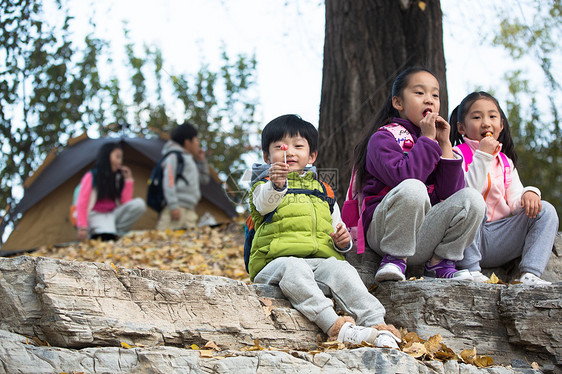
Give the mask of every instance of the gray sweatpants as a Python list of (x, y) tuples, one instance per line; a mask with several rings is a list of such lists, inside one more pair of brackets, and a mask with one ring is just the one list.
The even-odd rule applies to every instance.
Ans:
[(313, 258), (279, 257), (268, 263), (254, 278), (254, 282), (274, 285), (278, 285), (283, 293), (295, 308), (311, 321), (315, 323), (326, 333), (338, 318), (331, 300), (327, 297), (333, 297), (340, 308), (355, 319), (357, 325), (368, 326), (384, 323), (385, 309), (375, 296), (370, 293), (364, 285), (355, 268), (347, 262), (333, 258)]
[(137, 197), (118, 207), (111, 212), (102, 213), (91, 210), (89, 213), (88, 218), (89, 231), (90, 235), (105, 233), (114, 234), (121, 236), (130, 230), (132, 226), (146, 210), (146, 204), (142, 198)]
[(418, 265), (424, 263), (434, 256), (439, 258), (457, 261), (463, 259), (463, 250), (473, 241), (482, 220), (485, 216), (486, 206), (481, 194), (471, 188), (465, 188), (458, 191), (442, 202), (432, 206), (424, 183), (416, 179), (407, 179), (391, 190), (376, 208), (366, 236), (369, 246), (377, 253), (382, 256), (387, 254), (401, 258), (407, 258), (408, 265)]
[(474, 271), (479, 271), (482, 267), (486, 268), (502, 266), (521, 255), (521, 261), (519, 267), (521, 273), (530, 272), (540, 277), (545, 269), (551, 254), (556, 234), (558, 230), (559, 222), (555, 208), (548, 202), (542, 200), (542, 209), (535, 219), (529, 218), (523, 211), (516, 215), (488, 223), (485, 218), (472, 244), (465, 249), (463, 260), (457, 263), (459, 268), (464, 268)]

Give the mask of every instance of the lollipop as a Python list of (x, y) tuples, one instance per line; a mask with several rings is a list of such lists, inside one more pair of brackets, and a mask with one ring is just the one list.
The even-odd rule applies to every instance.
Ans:
[(430, 110), (429, 108), (425, 110), (422, 115), (424, 116), (422, 117), (424, 117), (430, 113), (432, 113), (431, 108)]
[(288, 149), (288, 145), (286, 144), (282, 144), (280, 147), (280, 149), (284, 151), (284, 162), (286, 165), (286, 152)]
[(485, 133), (485, 137), (492, 137), (493, 135), (493, 133), (488, 131), (488, 132)]

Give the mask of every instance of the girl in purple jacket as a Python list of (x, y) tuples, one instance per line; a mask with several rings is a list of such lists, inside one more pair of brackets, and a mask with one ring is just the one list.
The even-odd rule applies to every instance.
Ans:
[(461, 156), (453, 152), (449, 138), (450, 124), (440, 116), (439, 83), (434, 74), (425, 68), (413, 67), (401, 72), (393, 83), (392, 93), (378, 115), (364, 140), (356, 146), (354, 163), (357, 186), (361, 186), (363, 197), (362, 221), (366, 241), (371, 249), (383, 257), (375, 276), (375, 281), (404, 280), (407, 265), (425, 264), (424, 276), (429, 277), (459, 280), (471, 280), (472, 276), (467, 270), (457, 271), (454, 262), (463, 259), (463, 250), (473, 241), (479, 226), (485, 214), (485, 204), (482, 197), (476, 190), (465, 187)]

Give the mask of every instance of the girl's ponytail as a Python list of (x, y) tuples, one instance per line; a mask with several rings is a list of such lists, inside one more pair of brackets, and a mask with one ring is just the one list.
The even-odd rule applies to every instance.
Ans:
[(453, 146), (461, 144), (463, 142), (462, 135), (459, 133), (457, 124), (459, 121), (458, 116), (459, 106), (455, 107), (457, 108), (454, 108), (450, 116), (449, 122), (451, 130), (450, 131), (450, 139), (451, 143)]
[(392, 96), (389, 96), (384, 105), (378, 113), (372, 123), (362, 135), (361, 140), (356, 146), (354, 150), (354, 162), (352, 166), (356, 171), (356, 180), (357, 186), (362, 186), (364, 180), (366, 160), (368, 144), (372, 135), (381, 127), (391, 122), (393, 118), (399, 116), (398, 111), (392, 106)]

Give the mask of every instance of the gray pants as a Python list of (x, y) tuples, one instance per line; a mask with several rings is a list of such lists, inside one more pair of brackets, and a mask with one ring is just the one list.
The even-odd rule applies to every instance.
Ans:
[(474, 239), (482, 220), (485, 216), (486, 206), (481, 194), (471, 188), (464, 188), (438, 204), (432, 206), (424, 183), (416, 179), (406, 179), (388, 193), (377, 207), (375, 211), (367, 232), (366, 239), (370, 247), (381, 256), (388, 254), (400, 258), (407, 258), (408, 265), (418, 265), (424, 263), (434, 256), (438, 258), (457, 261), (463, 259), (463, 251)]
[(333, 303), (328, 297), (332, 296), (339, 307), (354, 318), (357, 324), (363, 326), (369, 326), (384, 323), (385, 309), (375, 296), (369, 293), (358, 274), (355, 268), (345, 261), (329, 258), (313, 258), (279, 257), (268, 263), (254, 278), (255, 283), (278, 285), (283, 293), (295, 308), (311, 321), (315, 323), (326, 333), (336, 321), (338, 317), (333, 307)]
[(118, 207), (111, 212), (103, 213), (94, 211), (90, 211), (88, 217), (89, 231), (90, 235), (103, 233), (114, 234), (121, 236), (130, 230), (132, 226), (146, 210), (146, 205), (143, 199), (137, 197)]
[(457, 263), (459, 268), (464, 268), (474, 271), (479, 271), (482, 267), (486, 268), (502, 266), (521, 255), (521, 261), (519, 267), (521, 273), (530, 272), (540, 277), (545, 269), (551, 254), (559, 223), (555, 208), (548, 202), (542, 200), (542, 209), (535, 219), (529, 218), (523, 211), (516, 215), (492, 222), (483, 221), (481, 226), (472, 244), (466, 248), (463, 260)]

